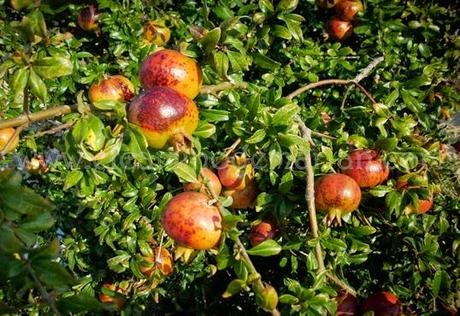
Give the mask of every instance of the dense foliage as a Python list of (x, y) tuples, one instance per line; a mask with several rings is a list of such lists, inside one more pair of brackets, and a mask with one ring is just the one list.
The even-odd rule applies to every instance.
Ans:
[[(360, 299), (381, 290), (394, 292), (402, 303), (404, 312), (409, 315), (453, 314), (460, 306), (460, 246), (460, 162), (452, 145), (460, 141), (459, 123), (451, 119), (460, 109), (458, 70), (460, 56), (459, 9), (452, 1), (365, 0), (351, 36), (341, 43), (327, 35), (327, 21), (336, 13), (318, 6), (314, 0), (237, 0), (180, 1), (102, 0), (93, 3), (99, 12), (97, 28), (86, 31), (77, 25), (77, 15), (89, 2), (14, 0), (0, 2), (0, 117), (5, 120), (59, 106), (72, 105), (64, 115), (23, 125), (19, 147), (2, 158), (0, 165), (0, 227), (0, 312), (12, 315), (98, 313), (117, 308), (97, 301), (99, 293), (123, 298), (123, 315), (200, 314), (214, 315), (262, 313), (264, 297), (250, 289), (254, 277), (243, 262), (235, 240), (239, 235), (263, 281), (277, 289), (281, 314), (322, 315), (336, 313), (334, 299), (341, 288), (318, 269), (315, 247), (320, 242), (327, 271), (356, 290)], [(150, 20), (170, 29), (170, 41), (164, 45), (196, 59), (201, 66), (205, 86), (229, 81), (235, 85), (225, 90), (201, 94), (195, 99), (201, 119), (192, 139), (192, 148), (185, 152), (150, 149), (142, 132), (127, 120), (126, 105), (118, 101), (88, 102), (88, 87), (105, 76), (121, 74), (132, 81), (138, 94), (141, 90), (139, 71), (142, 61), (159, 47), (143, 39), (144, 27)], [(190, 253), (175, 260), (173, 274), (144, 273), (140, 270), (146, 256), (152, 256), (152, 246), (160, 245), (172, 253), (183, 251), (164, 233), (160, 218), (167, 202), (183, 189), (183, 183), (196, 180), (202, 166), (216, 168), (237, 138), (241, 140), (235, 150), (252, 159), (258, 193), (254, 209), (225, 210), (223, 222), (225, 237), (218, 249)], [(318, 214), (320, 236), (313, 239), (305, 194), (305, 152), (311, 150), (315, 177), (340, 170), (340, 162), (355, 148), (375, 148), (391, 168), (389, 181), (370, 189), (363, 189), (360, 209), (342, 218), (342, 227), (327, 227), (324, 214)], [(359, 83), (378, 101), (372, 102), (354, 85), (328, 85), (307, 91), (292, 100), (286, 96), (303, 85), (325, 79), (352, 79), (381, 55), (384, 59)], [(252, 248), (249, 239), (251, 226), (263, 219), (274, 221), (279, 228), (274, 238)], [(298, 117), (312, 130), (313, 144), (309, 144), (301, 134), (297, 122)], [(434, 198), (434, 206), (426, 214), (416, 214), (421, 200)], [(100, 289), (105, 282), (117, 284), (117, 290)], [(231, 200), (222, 197), (222, 205), (229, 207)]]

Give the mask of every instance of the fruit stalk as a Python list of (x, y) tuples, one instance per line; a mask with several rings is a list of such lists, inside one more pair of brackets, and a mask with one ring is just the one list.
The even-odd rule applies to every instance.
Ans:
[[(236, 237), (235, 243), (239, 249), (242, 258), (244, 263), (248, 270), (249, 274), (255, 276), (254, 281), (254, 288), (260, 291), (260, 290), (265, 288), (260, 275), (251, 260), (247, 252), (245, 247), (239, 238), (240, 237)], [(208, 191), (209, 191), (211, 198), (216, 201), (215, 203), (220, 212), (222, 217), (224, 216), (224, 212), (223, 207), (218, 198), (212, 186), (211, 181), (205, 178), (204, 182)], [(280, 315), (279, 311), (275, 308), (274, 310), (270, 311), (272, 315), (276, 316)]]

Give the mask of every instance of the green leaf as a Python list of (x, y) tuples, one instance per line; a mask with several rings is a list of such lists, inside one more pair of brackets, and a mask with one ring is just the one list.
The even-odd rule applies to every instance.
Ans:
[(222, 78), (226, 78), (229, 67), (229, 60), (227, 54), (223, 52), (217, 51), (213, 51), (212, 54), (212, 65), (214, 69)]
[(29, 6), (33, 4), (34, 0), (11, 0), (11, 6), (16, 10), (20, 10)]
[(180, 162), (178, 162), (177, 164), (176, 162), (174, 169), (173, 168), (174, 173), (178, 176), (180, 180), (187, 183), (188, 182), (197, 182), (198, 180), (197, 175), (194, 169), (190, 166), (184, 163)]
[(264, 129), (260, 129), (256, 131), (247, 139), (246, 138), (246, 143), (253, 144), (259, 143), (259, 142), (263, 141), (266, 135), (266, 133)]
[(30, 72), (29, 81), (29, 85), (33, 94), (43, 101), (46, 101), (48, 95), (48, 91), (46, 86), (42, 79), (37, 75), (33, 69), (31, 69)]
[(295, 10), (299, 2), (299, 0), (282, 0), (280, 1), (279, 1), (277, 6), (276, 9), (278, 11), (290, 11)]
[(249, 255), (260, 256), (264, 257), (273, 256), (278, 254), (281, 252), (282, 248), (275, 240), (269, 239), (246, 251)]
[(272, 121), (272, 125), (277, 126), (291, 126), (294, 121), (294, 117), (299, 113), (300, 109), (298, 105), (294, 103), (290, 103), (286, 105), (277, 110), (277, 111), (273, 116)]
[(254, 60), (253, 60), (255, 64), (264, 69), (273, 70), (277, 69), (281, 64), (278, 62), (260, 53), (255, 53), (253, 57), (254, 57)]
[(272, 32), (274, 36), (288, 40), (290, 40), (292, 37), (291, 33), (288, 28), (281, 25), (274, 25), (273, 28)]
[(45, 79), (56, 79), (56, 78), (72, 74), (73, 70), (73, 63), (67, 58), (54, 56), (56, 57), (44, 57), (40, 59), (35, 61), (32, 63), (33, 69), (39, 76)]
[(19, 227), (25, 231), (35, 233), (40, 232), (46, 230), (50, 228), (54, 225), (55, 221), (55, 220), (49, 212), (45, 211), (42, 212), (37, 214), (33, 214), (32, 216), (28, 217), (26, 221), (23, 222)]
[(228, 121), (229, 119), (229, 111), (224, 110), (210, 109), (204, 109), (200, 111), (200, 114), (207, 120), (213, 122)]
[(65, 191), (79, 183), (79, 182), (83, 176), (83, 172), (79, 170), (73, 170), (67, 174), (65, 179), (64, 181), (64, 185), (63, 190)]
[(221, 37), (221, 29), (218, 27), (210, 31), (205, 34), (199, 41), (203, 48), (205, 52), (205, 53), (209, 53), (213, 50), (214, 50), (217, 45), (218, 44)]
[(202, 138), (208, 138), (215, 134), (216, 132), (216, 126), (207, 122), (200, 121), (198, 128), (197, 128), (193, 134), (194, 136)]
[(14, 93), (14, 102), (17, 103), (22, 103), (23, 94), (28, 82), (30, 73), (29, 69), (26, 67), (24, 67), (17, 70), (16, 71), (13, 76), (11, 84), (13, 93)]
[(246, 286), (246, 282), (243, 280), (238, 279), (234, 279), (228, 284), (227, 288), (223, 294), (222, 295), (223, 298), (228, 298), (238, 293), (243, 290)]

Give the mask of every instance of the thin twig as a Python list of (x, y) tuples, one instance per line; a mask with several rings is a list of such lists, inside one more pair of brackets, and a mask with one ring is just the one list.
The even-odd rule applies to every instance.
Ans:
[(29, 261), (25, 266), (36, 284), (39, 290), (44, 301), (46, 301), (55, 315), (60, 316), (61, 314), (58, 309), (56, 305), (54, 300), (50, 297), (49, 293), (46, 290), (37, 276), (34, 270), (30, 264)]
[(201, 88), (200, 93), (201, 94), (214, 94), (221, 91), (230, 89), (235, 88), (247, 88), (248, 84), (249, 83), (243, 82), (239, 83), (224, 82), (214, 85), (206, 85)]
[(356, 290), (355, 290), (347, 284), (341, 280), (336, 276), (333, 274), (329, 272), (326, 272), (326, 277), (328, 278), (340, 287), (349, 293), (356, 297), (357, 295), (357, 294)]
[(40, 137), (45, 135), (54, 134), (62, 130), (72, 127), (75, 123), (76, 122), (70, 122), (62, 124), (61, 124), (51, 128), (47, 130), (40, 131), (34, 134), (33, 137)]
[(310, 130), (310, 132), (312, 136), (316, 136), (321, 138), (325, 138), (333, 140), (337, 139), (337, 138), (331, 135), (318, 132)]
[(8, 140), (3, 149), (3, 150), (0, 151), (0, 159), (4, 159), (3, 158), (10, 148), (15, 139), (17, 138), (22, 131), (23, 129), (27, 127), (29, 123), (26, 123), (16, 128), (13, 134)]
[(241, 138), (238, 138), (237, 140), (232, 143), (232, 145), (225, 149), (224, 154), (222, 158), (222, 160), (225, 160), (231, 153), (235, 151), (237, 147), (241, 142)]
[(322, 80), (317, 82), (311, 83), (297, 89), (291, 93), (285, 98), (290, 99), (292, 99), (309, 90), (319, 87), (327, 85), (347, 85), (352, 83), (352, 81), (350, 80), (334, 79), (325, 79), (327, 80)]

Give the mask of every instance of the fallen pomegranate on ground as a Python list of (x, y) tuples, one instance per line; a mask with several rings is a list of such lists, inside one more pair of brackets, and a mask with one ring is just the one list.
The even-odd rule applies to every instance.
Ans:
[(198, 182), (188, 183), (187, 182), (184, 186), (184, 190), (187, 191), (193, 191), (200, 192), (205, 194), (209, 194), (209, 193), (206, 186), (204, 182), (206, 178), (209, 182), (210, 180), (210, 185), (217, 196), (219, 196), (222, 190), (222, 186), (216, 174), (211, 170), (207, 168), (202, 168), (201, 171), (200, 175), (198, 178)]
[(113, 295), (109, 295), (102, 292), (99, 295), (99, 300), (103, 303), (113, 304), (116, 305), (118, 310), (122, 310), (125, 304), (126, 300), (122, 295), (122, 290), (116, 285), (111, 283), (107, 283), (102, 285), (102, 288), (104, 288), (110, 291), (114, 292)]
[(341, 172), (349, 176), (355, 180), (361, 188), (372, 188), (386, 181), (389, 175), (389, 167), (381, 160), (377, 151), (365, 149), (359, 149), (351, 152), (347, 159), (343, 160), (341, 164)]
[(107, 77), (96, 83), (91, 86), (89, 90), (89, 99), (91, 103), (102, 101), (113, 101), (126, 102), (131, 100), (134, 96), (135, 89), (133, 85), (129, 79), (121, 75), (115, 75)]
[(197, 250), (201, 250), (210, 249), (216, 247), (221, 237), (222, 231), (222, 218), (218, 208), (210, 203), (210, 199), (207, 195), (197, 192), (183, 192), (173, 197), (166, 206), (161, 219), (163, 227), (168, 235), (181, 246), (187, 247)]
[(98, 30), (98, 26), (99, 14), (97, 11), (96, 7), (94, 5), (90, 5), (80, 10), (79, 14), (77, 18), (77, 23), (80, 28), (86, 31), (94, 31)]
[(163, 49), (152, 54), (142, 63), (139, 74), (142, 87), (147, 90), (157, 86), (168, 87), (175, 90), (193, 100), (199, 93), (202, 83), (202, 74), (200, 66), (192, 59), (175, 50)]
[(158, 46), (164, 46), (170, 39), (170, 31), (168, 27), (167, 27), (162, 23), (155, 21), (150, 21), (144, 26), (143, 33), (143, 38), (144, 42), (154, 44)]
[(279, 231), (279, 229), (275, 222), (271, 220), (262, 220), (261, 222), (253, 226), (252, 226), (249, 238), (250, 242), (252, 246), (255, 246), (265, 241), (266, 240), (275, 238)]
[(140, 95), (131, 102), (128, 112), (128, 120), (139, 127), (147, 139), (149, 145), (153, 148), (160, 149), (164, 147), (169, 143), (177, 150), (185, 146), (186, 142), (198, 126), (198, 110), (194, 102), (185, 96), (172, 89), (165, 87), (155, 87)]
[(345, 21), (335, 17), (333, 17), (329, 22), (328, 24), (329, 34), (332, 38), (338, 41), (342, 41), (349, 37), (353, 32), (353, 26), (351, 22), (349, 21)]
[(359, 0), (342, 0), (337, 3), (336, 7), (336, 11), (337, 17), (345, 21), (353, 21), (356, 17), (358, 13), (363, 11), (364, 10), (363, 3)]
[(223, 161), (218, 168), (218, 175), (221, 182), (223, 186), (227, 189), (237, 190), (241, 190), (245, 188), (248, 183), (253, 181), (254, 177), (254, 169), (252, 165), (245, 155), (236, 155)]
[[(17, 146), (19, 142), (19, 136), (17, 135), (14, 139), (10, 141), (10, 140), (13, 136), (15, 132), (14, 128), (9, 127), (9, 128), (0, 129), (0, 151), (3, 151), (5, 154), (10, 152), (14, 150)], [(8, 145), (9, 141), (11, 143)]]
[(152, 276), (155, 271), (159, 271), (165, 276), (170, 275), (173, 271), (173, 260), (171, 255), (168, 250), (162, 247), (156, 247), (153, 252), (152, 256), (146, 257), (143, 258), (147, 265), (140, 265), (140, 269), (143, 274), (148, 277)]
[(349, 293), (345, 291), (341, 291), (337, 296), (335, 300), (337, 304), (336, 316), (357, 316), (358, 314), (358, 302), (356, 297)]
[(359, 186), (354, 179), (346, 175), (337, 173), (338, 174), (330, 174), (320, 177), (315, 183), (315, 198), (316, 208), (320, 211), (327, 213), (327, 224), (330, 225), (336, 221), (338, 225), (341, 225), (341, 217), (356, 210), (360, 204), (361, 198), (361, 191)]
[(401, 303), (396, 295), (390, 292), (382, 291), (383, 292), (378, 292), (371, 295), (362, 303), (361, 308), (361, 316), (372, 311), (374, 316), (398, 316), (402, 315), (402, 308)]

